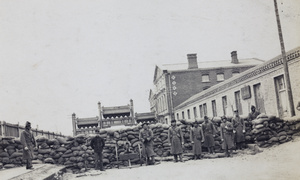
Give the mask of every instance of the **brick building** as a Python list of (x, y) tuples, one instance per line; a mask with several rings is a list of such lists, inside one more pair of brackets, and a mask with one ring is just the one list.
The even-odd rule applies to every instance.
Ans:
[[(166, 123), (168, 124), (173, 117), (174, 119), (174, 108), (192, 96), (209, 88), (221, 82), (258, 65), (264, 62), (264, 61), (255, 58), (243, 59), (238, 59), (236, 51), (231, 52), (231, 60), (201, 62), (197, 62), (197, 54), (187, 54), (188, 63), (176, 64), (168, 64), (160, 66), (156, 65), (153, 82), (155, 88), (150, 91), (149, 99), (151, 111), (155, 113), (159, 122)], [(181, 114), (187, 117), (192, 113), (193, 109), (186, 113)]]
[[(255, 105), (259, 111), (270, 115), (274, 115), (283, 118), (292, 116), (288, 104), (288, 99), (286, 90), (284, 73), (281, 55), (280, 55), (270, 60), (265, 62), (223, 82), (216, 85), (191, 97), (179, 105), (175, 107), (175, 117), (178, 119), (185, 119), (193, 122), (198, 117), (202, 118), (205, 114), (210, 117), (227, 115), (225, 116), (232, 116), (235, 109), (239, 110), (239, 114), (244, 117), (249, 114), (251, 105)], [(287, 52), (287, 57), (294, 105), (296, 108), (300, 100), (300, 80), (299, 76), (300, 68), (300, 47), (299, 47)], [(300, 111), (296, 111), (296, 116), (300, 118)], [(187, 114), (190, 112), (195, 112), (188, 116), (182, 116), (183, 114)]]

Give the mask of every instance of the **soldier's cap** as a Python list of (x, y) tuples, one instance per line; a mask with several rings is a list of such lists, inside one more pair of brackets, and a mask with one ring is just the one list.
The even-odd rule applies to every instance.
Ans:
[(174, 119), (170, 121), (172, 122), (171, 123), (175, 122), (176, 124), (176, 120)]
[(28, 121), (27, 120), (25, 126), (30, 126), (32, 124)]

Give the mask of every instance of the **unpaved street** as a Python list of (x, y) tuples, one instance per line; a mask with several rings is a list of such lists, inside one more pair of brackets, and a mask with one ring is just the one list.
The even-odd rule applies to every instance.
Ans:
[(64, 179), (81, 179), (85, 180), (90, 179), (103, 179), (107, 180), (128, 179), (150, 179), (148, 180), (169, 179), (175, 180), (190, 179), (228, 180), (239, 179), (247, 180), (258, 179), (266, 180), (273, 179), (300, 179), (300, 173), (299, 169), (300, 159), (300, 139), (299, 137), (293, 141), (273, 147), (268, 149), (264, 149), (264, 152), (254, 155), (247, 154), (248, 151), (240, 152), (232, 158), (206, 159), (197, 161), (191, 160), (184, 163), (162, 162), (161, 164), (154, 166), (146, 166), (130, 169), (110, 169), (103, 172), (91, 170), (88, 173), (75, 175), (67, 174)]

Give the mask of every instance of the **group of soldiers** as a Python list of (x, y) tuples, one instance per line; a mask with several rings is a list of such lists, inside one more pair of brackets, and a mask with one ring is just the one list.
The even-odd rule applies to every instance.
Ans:
[[(231, 120), (225, 116), (221, 117), (220, 133), (222, 144), (222, 148), (225, 152), (227, 157), (232, 157), (232, 153), (233, 149), (243, 149), (245, 145), (245, 123), (244, 119), (239, 116), (238, 110), (234, 110), (234, 116)], [(215, 143), (216, 129), (214, 125), (210, 119), (206, 115), (202, 124), (198, 121), (195, 121), (194, 125), (190, 130), (190, 140), (193, 146), (194, 159), (202, 159), (202, 144), (208, 149), (208, 153), (213, 154), (215, 153), (214, 149)], [(176, 125), (176, 120), (172, 120), (170, 128), (168, 130), (168, 140), (170, 144), (170, 152), (174, 157), (174, 161), (178, 163), (178, 157), (180, 162), (183, 162), (182, 156), (184, 143), (183, 134), (180, 127)], [(153, 131), (149, 128), (147, 123), (143, 123), (143, 128), (140, 132), (140, 139), (143, 144), (143, 155), (151, 160), (151, 164), (154, 164), (154, 157), (155, 153), (153, 151)], [(256, 110), (255, 106), (251, 106), (251, 111), (248, 116), (248, 120), (254, 120), (260, 113)]]
[[(225, 117), (226, 116), (221, 117), (220, 136), (221, 134), (222, 148), (225, 150), (227, 157), (232, 157), (232, 149), (242, 149), (244, 145), (245, 139), (244, 132), (245, 134), (245, 123), (243, 119), (239, 117), (238, 110), (234, 111), (235, 115), (232, 120)], [(214, 149), (215, 143), (214, 138), (216, 134), (216, 130), (213, 124), (209, 118), (206, 115), (202, 124), (198, 121), (196, 121), (190, 131), (190, 138), (193, 148), (194, 159), (202, 159), (202, 143), (208, 150), (208, 152), (214, 154)], [(183, 162), (182, 156), (184, 143), (183, 134), (180, 127), (176, 125), (176, 120), (172, 120), (171, 125), (168, 130), (168, 139), (170, 146), (170, 152), (174, 157), (174, 162)], [(149, 127), (149, 123), (143, 123), (139, 134), (139, 138), (142, 143), (142, 154), (146, 159), (147, 165), (155, 165), (155, 154), (153, 150), (153, 143), (154, 138), (152, 130)], [(23, 146), (23, 158), (26, 162), (26, 169), (33, 169), (32, 163), (33, 155), (33, 151), (36, 146), (36, 142), (31, 131), (31, 123), (26, 121), (25, 130), (21, 134), (21, 142)], [(91, 139), (91, 147), (93, 148), (95, 157), (95, 168), (104, 172), (102, 151), (105, 145), (105, 140), (101, 137), (98, 128), (96, 131), (96, 136)], [(249, 121), (255, 119), (260, 113), (256, 111), (256, 107), (252, 106), (248, 117)]]

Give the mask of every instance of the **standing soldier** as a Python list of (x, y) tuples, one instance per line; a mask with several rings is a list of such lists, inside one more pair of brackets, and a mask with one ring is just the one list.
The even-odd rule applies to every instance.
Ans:
[(153, 133), (151, 129), (149, 127), (147, 122), (144, 122), (142, 126), (143, 129), (140, 130), (139, 137), (140, 140), (143, 144), (142, 149), (143, 155), (146, 159), (147, 157), (147, 165), (151, 165), (155, 164), (155, 162), (154, 158), (155, 154), (153, 150)]
[(200, 159), (201, 159), (202, 149), (202, 144), (204, 141), (204, 136), (202, 128), (200, 126), (200, 122), (196, 121), (195, 124), (194, 128), (191, 129), (190, 134), (190, 138), (192, 145), (193, 143), (193, 148), (194, 158), (195, 160), (199, 158)]
[(179, 157), (181, 162), (183, 162), (182, 157), (183, 150), (182, 147), (184, 143), (183, 135), (181, 129), (181, 128), (176, 126), (176, 120), (172, 120), (171, 122), (171, 126), (168, 131), (168, 138), (169, 142), (171, 145), (171, 153), (172, 155), (173, 153), (175, 162), (178, 162), (178, 155)]
[(99, 130), (97, 129), (94, 131), (97, 133), (95, 137), (91, 140), (91, 146), (93, 150), (94, 148), (95, 162), (95, 169), (98, 170), (100, 169), (100, 171), (104, 171), (103, 164), (103, 156), (102, 152), (105, 145), (105, 142), (103, 138), (101, 137), (100, 136)]
[(33, 152), (33, 148), (36, 147), (36, 142), (34, 137), (31, 131), (31, 123), (27, 121), (25, 125), (25, 129), (21, 134), (21, 135), (20, 139), (23, 146), (23, 159), (26, 160), (26, 169), (34, 169), (32, 165), (32, 160), (34, 156)]
[(235, 117), (232, 120), (234, 130), (233, 132), (235, 133), (236, 149), (242, 149), (243, 147), (243, 145), (245, 141), (244, 132), (245, 134), (245, 123), (243, 119), (239, 117), (238, 110), (235, 110), (234, 113), (235, 113)]
[(248, 120), (251, 121), (255, 119), (256, 119), (256, 117), (261, 113), (257, 111), (256, 112), (256, 107), (252, 105), (251, 107), (251, 111), (248, 116)]
[(205, 139), (204, 143), (204, 147), (205, 145), (208, 149), (208, 152), (211, 153), (215, 154), (214, 149), (215, 143), (214, 139), (215, 135), (216, 131), (215, 133), (215, 128), (212, 122), (209, 120), (207, 116), (204, 116), (204, 122), (202, 126), (204, 134)]
[(233, 126), (231, 122), (224, 116), (222, 118), (221, 116), (222, 122), (220, 126), (220, 131), (222, 144), (222, 148), (225, 149), (226, 155), (228, 157), (232, 157), (232, 150), (234, 146), (233, 137)]

